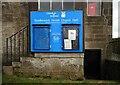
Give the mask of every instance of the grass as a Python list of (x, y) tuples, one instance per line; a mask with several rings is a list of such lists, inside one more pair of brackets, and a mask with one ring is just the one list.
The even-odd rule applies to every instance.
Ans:
[(31, 84), (40, 83), (62, 83), (60, 84), (65, 83), (82, 83), (86, 84), (95, 83), (101, 85), (100, 83), (102, 83), (110, 85), (111, 83), (111, 85), (115, 84), (113, 85), (118, 85), (118, 81), (103, 80), (87, 80), (79, 81), (81, 80), (76, 81), (68, 80), (61, 80), (46, 78), (26, 78), (14, 76), (9, 76), (3, 75), (2, 79), (2, 83), (20, 83), (24, 84), (27, 83), (25, 84), (29, 83), (31, 85)]

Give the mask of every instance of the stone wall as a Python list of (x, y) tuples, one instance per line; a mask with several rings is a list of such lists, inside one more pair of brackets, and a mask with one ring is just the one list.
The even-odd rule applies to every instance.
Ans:
[(4, 38), (9, 37), (13, 34), (17, 32), (22, 28), (20, 27), (24, 27), (27, 23), (28, 25), (28, 21), (29, 15), (28, 17), (29, 13), (29, 8), (26, 4), (26, 6), (21, 3), (17, 2), (7, 2), (5, 3), (6, 2), (2, 3), (2, 11), (3, 17), (2, 15), (3, 21), (2, 19), (3, 25), (3, 34)]
[(107, 58), (105, 59), (115, 61), (120, 61), (120, 51), (119, 47), (120, 43), (120, 38), (114, 38), (116, 39), (112, 39), (109, 43), (107, 47), (107, 51), (108, 55), (107, 53)]
[(1, 45), (3, 46), (3, 50), (5, 50), (5, 44), (6, 38), (7, 38), (19, 31), (20, 29), (28, 24), (29, 20), (28, 21), (29, 15), (29, 5), (28, 7), (27, 3), (12, 2), (3, 2), (2, 5), (2, 37), (3, 35), (2, 41), (5, 42)]
[[(84, 37), (85, 45), (85, 49), (101, 49), (101, 77), (105, 76), (103, 75), (104, 69), (103, 70), (104, 66), (104, 62), (106, 58), (107, 51), (106, 48), (108, 44), (108, 42), (111, 40), (112, 36), (111, 38), (112, 32), (112, 25), (110, 25), (109, 26), (108, 21), (112, 21), (112, 10), (107, 8), (111, 8), (112, 7), (112, 3), (110, 2), (104, 2), (103, 4), (102, 2), (101, 11), (101, 16), (96, 16), (90, 17), (92, 16), (87, 16), (87, 15), (86, 11), (85, 11), (84, 20), (84, 27), (85, 39)], [(85, 10), (88, 10), (85, 8), (84, 6), (84, 10)]]
[(112, 39), (109, 43), (107, 47), (107, 56), (105, 60), (104, 66), (105, 68), (105, 72), (104, 73), (105, 79), (110, 79), (114, 80), (112, 79), (116, 80), (120, 80), (120, 47), (119, 49), (120, 45), (120, 38), (114, 38), (116, 39)]
[[(84, 79), (84, 64), (83, 66), (84, 58), (84, 53), (35, 53), (34, 56), (34, 58), (28, 57), (30, 58), (22, 58), (20, 64), (21, 65), (17, 67), (17, 66), (13, 64), (13, 70), (14, 74), (21, 76), (29, 76), (36, 77), (38, 76), (43, 77), (60, 78), (64, 78), (73, 80), (80, 79)], [(110, 25), (109, 27), (108, 22), (108, 21), (112, 20), (111, 18), (112, 14), (110, 15), (106, 15), (108, 14), (108, 10), (106, 8), (112, 7), (112, 5), (109, 1), (109, 3), (103, 3), (102, 8), (101, 10), (105, 12), (102, 12), (101, 16), (97, 16), (91, 17), (87, 16), (87, 5), (86, 3), (82, 3), (82, 6), (81, 3), (76, 3), (76, 7), (75, 8), (76, 10), (83, 9), (84, 11), (84, 35), (85, 49), (101, 49), (102, 53), (101, 60), (101, 68), (103, 68), (103, 64), (106, 57), (106, 47), (108, 42), (111, 37), (112, 30), (112, 26)], [(26, 22), (26, 18), (28, 21), (28, 17), (21, 17), (17, 16), (22, 12), (21, 10), (18, 14), (14, 15), (15, 17), (12, 18), (8, 16), (9, 17), (5, 16), (4, 17), (3, 19), (8, 18), (10, 18), (9, 20), (12, 20), (12, 22), (10, 21), (3, 21), (4, 25), (3, 23), (3, 34), (4, 38), (7, 36), (9, 36), (16, 31), (15, 28), (25, 25), (27, 21)], [(17, 25), (21, 23), (19, 20), (25, 20), (23, 24), (19, 25)], [(10, 7), (15, 6), (15, 4), (11, 4), (13, 5), (9, 5)], [(13, 30), (7, 29), (10, 28), (8, 27), (13, 28)], [(102, 10), (105, 8), (107, 10)], [(19, 21), (16, 23), (14, 22)], [(19, 4), (20, 6), (22, 5), (20, 4)], [(7, 4), (6, 8), (8, 6)], [(102, 75), (102, 70), (101, 73)], [(12, 7), (11, 9), (13, 9)], [(8, 25), (5, 25), (6, 24)], [(13, 27), (14, 26), (16, 27)], [(9, 31), (6, 31), (7, 30)]]
[(0, 1), (0, 72), (2, 69), (1, 70), (2, 67), (2, 52), (3, 54), (2, 45), (2, 3)]
[(3, 54), (2, 45), (2, 3), (0, 1), (0, 84), (2, 84), (2, 52)]
[[(56, 54), (52, 54), (54, 56), (49, 57), (49, 56), (45, 57), (29, 58), (31, 57), (21, 58), (21, 64), (20, 68), (18, 67), (14, 67), (14, 74), (18, 75), (19, 76), (34, 77), (43, 77), (47, 78), (45, 77), (60, 79), (64, 79), (79, 80), (83, 80), (84, 78), (84, 71), (83, 67), (84, 57), (83, 59), (84, 55), (85, 54), (78, 54), (80, 53), (76, 54), (79, 56), (76, 58), (75, 57), (77, 56), (72, 56), (72, 59), (71, 56), (66, 56), (69, 58), (63, 57), (65, 58), (61, 57), (58, 57), (60, 56)], [(62, 54), (65, 56), (66, 55), (69, 55), (65, 53), (66, 54)], [(55, 57), (54, 55), (55, 55), (57, 56)], [(75, 53), (74, 55), (76, 55)]]

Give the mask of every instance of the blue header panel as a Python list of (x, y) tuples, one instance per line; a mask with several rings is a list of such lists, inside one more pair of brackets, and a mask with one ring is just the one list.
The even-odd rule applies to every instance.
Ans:
[(30, 36), (31, 44), (31, 52), (83, 52), (83, 11), (79, 10), (81, 11), (56, 11), (44, 12), (34, 11), (30, 12), (30, 30), (31, 38)]

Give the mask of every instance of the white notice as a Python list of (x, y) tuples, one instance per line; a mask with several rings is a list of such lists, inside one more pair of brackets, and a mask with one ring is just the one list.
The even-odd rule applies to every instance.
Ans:
[(68, 39), (71, 40), (76, 40), (76, 30), (68, 30)]
[(72, 49), (72, 47), (71, 40), (68, 39), (64, 39), (64, 49)]

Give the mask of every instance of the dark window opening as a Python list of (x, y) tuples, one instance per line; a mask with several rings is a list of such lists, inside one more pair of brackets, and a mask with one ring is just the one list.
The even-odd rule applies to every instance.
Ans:
[(101, 64), (100, 66), (101, 58), (101, 50), (99, 49), (87, 49), (85, 50), (84, 63), (84, 75), (86, 79), (100, 79), (100, 68)]
[(62, 10), (62, 2), (52, 2), (52, 10)]
[(75, 3), (73, 2), (63, 2), (63, 9), (66, 10), (74, 10), (75, 8)]
[(41, 0), (39, 1), (42, 1), (37, 3), (40, 3), (40, 11), (49, 11), (50, 9), (50, 0), (45, 0), (47, 1)]
[(43, 0), (39, 0), (41, 1), (37, 3), (41, 3), (38, 5), (38, 7), (40, 10), (41, 11), (46, 11), (53, 10), (55, 11), (60, 10), (75, 10), (75, 4), (74, 0), (68, 2), (67, 0), (59, 0), (61, 1), (52, 0), (50, 3), (50, 0), (45, 1)]

